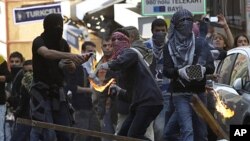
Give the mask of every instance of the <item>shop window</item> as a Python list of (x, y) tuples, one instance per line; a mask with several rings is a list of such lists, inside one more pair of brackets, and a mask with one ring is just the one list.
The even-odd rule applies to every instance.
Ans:
[(236, 35), (240, 33), (245, 33), (246, 31), (246, 1), (244, 0), (207, 0), (207, 13), (213, 16), (217, 15), (219, 13), (223, 13), (226, 18), (231, 30), (234, 35)]

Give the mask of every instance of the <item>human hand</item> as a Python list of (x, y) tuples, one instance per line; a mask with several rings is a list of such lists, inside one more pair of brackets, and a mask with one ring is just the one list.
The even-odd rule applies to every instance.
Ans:
[(76, 66), (77, 65), (80, 65), (85, 62), (87, 61), (84, 56), (76, 54), (72, 54), (70, 53), (68, 57), (68, 59), (74, 62)]
[(206, 70), (206, 67), (205, 67), (201, 65), (198, 65), (201, 67), (201, 71), (202, 77), (199, 79), (197, 80), (200, 81), (204, 78)]
[(209, 22), (209, 17), (210, 17), (207, 13), (206, 15), (202, 15), (200, 21), (207, 23)]
[(113, 84), (110, 85), (108, 91), (108, 95), (110, 95), (114, 96), (119, 95), (119, 94), (121, 90), (121, 88), (117, 85), (113, 83)]
[(62, 59), (59, 63), (59, 67), (66, 70), (66, 71), (70, 72), (74, 72), (76, 68), (76, 66), (74, 62), (68, 59)]
[(228, 25), (226, 19), (223, 14), (219, 14), (218, 16), (217, 14), (218, 20), (218, 24), (219, 24), (224, 28), (228, 28)]
[(90, 57), (94, 55), (94, 53), (93, 52), (89, 52), (87, 53), (83, 53), (82, 55), (86, 62), (87, 61), (88, 61)]
[(186, 68), (190, 66), (191, 65), (188, 65), (178, 70), (178, 73), (180, 77), (188, 81), (190, 81), (190, 79), (188, 75), (187, 76)]
[(93, 79), (97, 77), (96, 74), (97, 73), (92, 72), (91, 74), (90, 72), (88, 77), (91, 79)]

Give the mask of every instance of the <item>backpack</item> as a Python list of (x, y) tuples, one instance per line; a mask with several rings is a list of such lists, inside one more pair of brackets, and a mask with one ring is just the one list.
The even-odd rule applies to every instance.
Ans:
[(142, 40), (138, 40), (134, 42), (133, 42), (131, 47), (137, 49), (135, 50), (139, 51), (142, 56), (142, 57), (147, 63), (148, 64), (150, 65), (152, 63), (153, 59), (153, 54), (152, 49), (146, 47)]

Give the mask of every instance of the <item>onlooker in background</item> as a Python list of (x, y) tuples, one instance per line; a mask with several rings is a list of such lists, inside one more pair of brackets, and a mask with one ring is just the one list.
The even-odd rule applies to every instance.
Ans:
[(4, 128), (6, 112), (6, 100), (5, 85), (7, 81), (8, 83), (11, 79), (11, 76), (9, 71), (8, 68), (7, 63), (3, 57), (4, 56), (0, 55), (0, 140), (3, 141), (5, 140), (5, 132)]
[[(227, 51), (222, 48), (215, 48), (210, 42), (209, 47), (210, 45), (210, 51), (212, 54), (214, 61), (215, 64), (217, 64), (217, 63), (225, 58), (227, 54)], [(211, 39), (205, 38), (206, 37), (209, 26), (211, 30), (212, 29), (214, 28), (211, 28), (210, 22), (208, 22), (208, 19), (207, 19), (203, 16), (201, 20), (200, 22), (199, 20), (199, 30), (200, 36), (198, 37), (204, 38), (207, 40), (209, 40), (211, 43)], [(206, 89), (207, 101), (207, 108), (211, 114), (212, 115), (214, 115), (215, 109), (216, 111), (215, 102), (215, 98), (211, 90), (211, 87), (210, 89)], [(217, 139), (217, 137), (215, 133), (214, 134), (212, 130), (209, 126), (208, 129), (208, 141), (216, 141)], [(217, 81), (219, 75), (215, 74), (209, 74), (211, 75), (206, 75), (207, 81), (208, 82), (212, 80), (213, 81)], [(193, 27), (193, 31), (195, 34), (194, 29), (194, 25)], [(209, 88), (207, 85), (206, 84), (206, 88)]]
[(12, 54), (11, 52), (9, 59), (10, 63), (9, 63), (12, 76), (12, 80), (11, 83), (8, 83), (6, 90), (8, 94), (9, 112), (15, 111), (17, 107), (18, 103), (18, 96), (21, 85), (21, 81), (23, 76), (23, 72), (22, 70), (24, 59), (22, 54), (18, 52), (13, 52)]
[[(15, 51), (16, 52), (11, 53), (9, 57), (9, 63), (11, 74), (12, 80), (11, 82), (7, 84), (6, 89), (8, 97), (11, 96), (15, 96), (16, 94), (16, 90), (17, 92), (20, 88), (20, 83), (18, 85), (16, 82), (15, 86), (13, 83), (16, 81), (19, 81), (20, 82), (20, 78), (15, 76), (17, 75), (17, 74), (22, 68), (24, 59), (23, 55), (19, 52)], [(12, 104), (11, 106), (13, 106)], [(17, 79), (19, 80), (16, 80)]]
[[(88, 79), (89, 73), (88, 75), (87, 69), (91, 69), (92, 66), (89, 66), (89, 68), (84, 67), (84, 65), (79, 65), (81, 66), (77, 66), (75, 71), (73, 72), (66, 73), (67, 78), (66, 83), (67, 83), (66, 87), (66, 91), (70, 91), (72, 94), (71, 103), (75, 110), (74, 116), (75, 120), (73, 126), (78, 128), (96, 131), (100, 131), (100, 124), (95, 111), (93, 107), (92, 100), (92, 96), (93, 92), (91, 88), (90, 89), (90, 84)], [(96, 49), (95, 46), (96, 45), (92, 42), (88, 41), (83, 43), (81, 49), (82, 49), (81, 53), (84, 54), (92, 53), (94, 54)], [(73, 141), (100, 141), (100, 139), (95, 137), (79, 135), (80, 134), (75, 134), (73, 138)]]
[[(75, 70), (76, 66), (81, 64), (89, 59), (89, 54), (80, 55), (69, 53), (70, 51), (69, 45), (67, 43), (62, 37), (63, 29), (63, 19), (61, 14), (57, 14), (53, 13), (46, 16), (43, 22), (44, 32), (39, 36), (34, 39), (32, 46), (33, 75), (34, 84), (31, 89), (31, 99), (30, 104), (31, 112), (31, 116), (33, 120), (37, 120), (45, 122), (58, 124), (66, 126), (70, 126), (71, 122), (69, 117), (70, 117), (69, 107), (66, 98), (64, 90), (65, 76), (64, 78), (63, 70), (71, 72)], [(36, 127), (32, 127), (30, 135), (30, 141), (52, 141), (56, 140), (61, 141), (70, 141), (70, 135), (64, 132), (56, 131), (49, 129), (43, 129)]]
[[(102, 132), (114, 134), (115, 132), (115, 127), (117, 122), (116, 101), (116, 97), (110, 96), (108, 93), (108, 89), (106, 89), (102, 92), (96, 92), (98, 96), (98, 109), (97, 109), (99, 117), (101, 121), (101, 130)], [(111, 39), (109, 35), (102, 40), (102, 47), (103, 55), (99, 62), (97, 63), (97, 67), (95, 68), (98, 68), (100, 64), (110, 61), (113, 54), (113, 46), (111, 46)], [(119, 79), (118, 81), (116, 74), (112, 71), (110, 70), (100, 69), (99, 71), (98, 69), (97, 76), (99, 80), (100, 84), (101, 85), (105, 85), (111, 78), (115, 78), (115, 80), (118, 84)], [(112, 140), (108, 139), (102, 138), (102, 141), (110, 141)], [(119, 106), (124, 106), (122, 105), (121, 105), (119, 102)]]
[[(19, 78), (15, 77), (22, 68), (24, 59), (23, 55), (19, 52), (15, 51), (16, 52), (12, 52), (9, 57), (9, 63), (11, 75), (12, 79), (11, 82), (7, 83), (6, 89), (7, 97), (7, 103), (8, 101), (7, 108), (7, 113), (5, 125), (5, 133), (6, 133), (5, 137), (5, 141), (10, 141), (12, 134), (14, 122), (14, 117), (13, 112), (16, 108), (17, 104), (16, 105), (17, 101), (12, 98), (16, 96), (16, 91), (18, 91), (20, 89), (21, 85), (20, 83), (15, 83), (15, 86), (14, 83), (16, 80), (17, 82)], [(12, 102), (12, 104), (8, 103), (11, 101), (13, 101)]]
[(221, 49), (226, 51), (230, 49), (227, 43), (227, 39), (226, 38), (223, 34), (219, 33), (214, 33), (212, 37), (212, 43), (213, 47), (217, 49)]
[(167, 91), (169, 84), (169, 79), (164, 76), (163, 75), (163, 48), (165, 44), (167, 41), (167, 32), (168, 28), (166, 23), (165, 20), (161, 19), (157, 19), (152, 22), (151, 27), (152, 36), (149, 40), (145, 42), (147, 48), (151, 49), (153, 53), (153, 57), (152, 62), (149, 66), (152, 73), (155, 77), (155, 79), (157, 83), (161, 90), (164, 102), (164, 106), (163, 109), (156, 119), (155, 118), (153, 129), (154, 127), (155, 141), (158, 141), (163, 140), (164, 130), (164, 128), (173, 112), (173, 109), (170, 103), (171, 100), (170, 95)]
[[(17, 103), (17, 107), (14, 112), (15, 119), (18, 118), (31, 119), (30, 116), (30, 107), (29, 103), (30, 99), (30, 93), (29, 93), (32, 83), (33, 77), (33, 73), (32, 60), (26, 60), (28, 61), (24, 61), (22, 70), (17, 74), (21, 79), (20, 85), (21, 85), (20, 89), (17, 92)], [(11, 136), (11, 141), (29, 141), (30, 136), (31, 126), (20, 124), (15, 124), (12, 137)]]
[[(85, 41), (82, 45), (82, 53), (84, 52), (88, 53), (92, 53), (92, 54), (89, 60), (83, 64), (82, 64), (84, 68), (85, 68), (88, 75), (93, 73), (95, 69), (97, 63), (96, 56), (96, 44), (91, 41)], [(98, 101), (97, 99), (97, 95), (96, 93), (92, 93), (92, 101), (94, 108), (95, 109), (96, 109)]]
[[(214, 67), (212, 55), (211, 55), (209, 46), (206, 41), (202, 38), (196, 38), (192, 31), (193, 25), (193, 17), (191, 12), (185, 9), (182, 9), (176, 12), (175, 12), (171, 20), (168, 36), (168, 41), (164, 48), (164, 75), (171, 79), (170, 85), (168, 90), (172, 93), (172, 98), (175, 110), (175, 114), (177, 114), (177, 118), (180, 129), (180, 133), (182, 141), (207, 141), (207, 131), (206, 124), (193, 110), (190, 104), (193, 93), (194, 94), (199, 95), (198, 96), (206, 106), (206, 95), (204, 94), (205, 90), (206, 79), (205, 75), (214, 73)], [(199, 68), (200, 72), (200, 77), (193, 80), (187, 70), (192, 64)], [(171, 121), (174, 120), (172, 115), (166, 127), (166, 140), (171, 141), (171, 137), (173, 130), (170, 125)]]
[(139, 56), (137, 52), (130, 48), (129, 34), (126, 30), (122, 29), (118, 29), (112, 33), (111, 40), (112, 38), (112, 44), (114, 48), (114, 53), (112, 57), (112, 61), (107, 62), (102, 64), (98, 69), (109, 69), (115, 71), (120, 71), (124, 78), (124, 88), (127, 92), (126, 91), (127, 96), (131, 101), (130, 112), (128, 116), (124, 122), (118, 134), (122, 136), (127, 136), (142, 139), (147, 139), (144, 135), (147, 129), (151, 122), (155, 119), (162, 109), (163, 103), (161, 92), (156, 83), (150, 71), (143, 60)]
[[(127, 26), (122, 28), (126, 30), (126, 32), (127, 30), (130, 36), (129, 39), (130, 39), (131, 47), (137, 49), (142, 55), (144, 60), (149, 64), (151, 64), (153, 60), (153, 52), (151, 47), (146, 47), (145, 42), (144, 44), (144, 40), (141, 39), (140, 36), (139, 32), (137, 28), (133, 26)], [(150, 44), (149, 46), (151, 46)]]
[(9, 64), (12, 75), (13, 80), (14, 79), (16, 75), (19, 71), (20, 70), (21, 70), (24, 60), (24, 57), (23, 56), (20, 52), (16, 51), (14, 52), (12, 52), (9, 57)]
[(247, 46), (249, 45), (249, 40), (247, 36), (248, 35), (242, 34), (237, 35), (234, 39), (234, 47)]
[[(218, 16), (217, 14), (218, 20), (218, 22), (213, 23), (209, 23), (208, 32), (206, 36), (208, 42), (211, 43), (214, 35), (215, 34), (219, 32), (215, 32), (214, 26), (218, 26), (223, 28), (225, 32), (226, 38), (225, 36), (222, 38), (226, 39), (224, 40), (226, 45), (227, 50), (233, 48), (234, 46), (234, 38), (231, 31), (223, 14), (219, 14)], [(220, 33), (218, 34), (222, 35), (224, 34)]]
[(82, 51), (80, 52), (85, 53), (94, 53), (91, 56), (91, 57), (88, 61), (83, 64), (83, 66), (87, 71), (88, 75), (89, 74), (95, 69), (97, 61), (96, 63), (96, 44), (91, 41), (85, 41), (82, 45)]

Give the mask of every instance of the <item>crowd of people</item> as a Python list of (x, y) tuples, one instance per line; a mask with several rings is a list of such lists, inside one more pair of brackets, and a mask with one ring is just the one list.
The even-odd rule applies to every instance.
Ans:
[[(117, 135), (153, 141), (216, 141), (217, 138), (201, 117), (196, 114), (190, 104), (193, 95), (197, 95), (213, 115), (214, 109), (213, 98), (206, 89), (206, 83), (209, 79), (216, 81), (219, 77), (214, 72), (219, 61), (225, 58), (228, 50), (236, 47), (249, 45), (249, 38), (244, 34), (240, 34), (234, 38), (223, 14), (217, 15), (219, 22), (212, 24), (202, 19), (196, 21), (191, 12), (186, 9), (182, 9), (173, 14), (169, 27), (163, 19), (155, 19), (151, 25), (152, 37), (146, 41), (142, 39), (137, 28), (133, 26), (119, 28), (103, 37), (101, 45), (103, 55), (100, 60), (96, 60), (96, 44), (91, 41), (85, 41), (81, 47), (81, 54), (70, 53), (70, 48), (66, 40), (62, 39), (63, 29), (63, 17), (59, 14), (50, 14), (46, 16), (43, 22), (44, 31), (32, 41), (32, 60), (25, 60), (21, 53), (17, 52), (11, 53), (7, 61), (0, 54), (0, 141), (111, 141), (111, 139), (67, 133), (50, 129), (34, 127), (15, 123), (16, 118), (23, 118), (107, 133)], [(116, 80), (102, 91), (96, 89), (90, 82), (103, 86), (112, 79)], [(224, 29), (225, 34), (215, 32), (214, 25)], [(198, 70), (199, 74), (193, 78), (192, 69)]]

